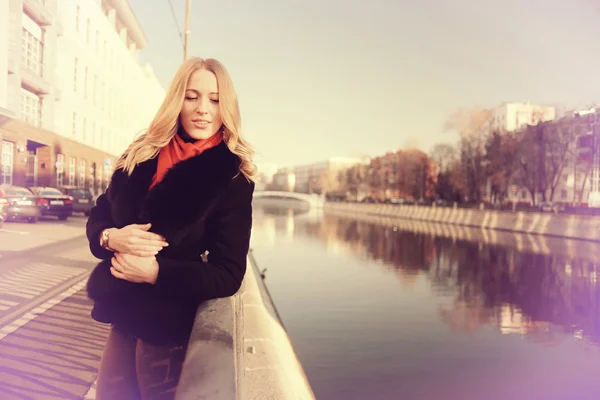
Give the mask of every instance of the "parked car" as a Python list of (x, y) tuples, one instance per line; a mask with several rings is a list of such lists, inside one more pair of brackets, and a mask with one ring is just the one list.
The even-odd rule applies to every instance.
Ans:
[(90, 211), (94, 204), (94, 199), (92, 194), (89, 189), (74, 187), (76, 186), (64, 186), (59, 188), (64, 194), (73, 197), (73, 212), (81, 212), (88, 216), (89, 216)]
[(2, 185), (0, 188), (0, 205), (2, 205), (4, 217), (5, 220), (14, 219), (25, 219), (31, 223), (35, 223), (37, 220), (41, 213), (39, 198), (31, 191), (23, 187), (11, 185)]
[(1, 229), (3, 225), (5, 220), (7, 219), (7, 214), (4, 210), (4, 208), (8, 202), (7, 199), (3, 198), (0, 198), (0, 227)]
[(564, 210), (564, 208), (561, 204), (553, 203), (549, 201), (547, 201), (539, 203), (539, 207), (540, 211), (545, 212), (552, 212), (557, 213)]
[(60, 220), (65, 220), (72, 215), (73, 209), (73, 198), (63, 193), (56, 188), (46, 187), (31, 187), (32, 192), (38, 196), (41, 210), (41, 216), (56, 216)]

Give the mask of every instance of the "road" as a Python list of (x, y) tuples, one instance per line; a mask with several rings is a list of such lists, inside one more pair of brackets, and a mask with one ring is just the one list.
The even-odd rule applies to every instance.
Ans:
[(97, 260), (90, 254), (85, 236), (85, 217), (75, 216), (66, 221), (47, 220), (32, 224), (14, 222), (6, 223), (0, 231), (0, 400), (23, 399), (93, 399), (95, 392), (93, 388), (104, 342), (108, 334), (108, 326), (93, 321), (90, 316), (91, 304), (85, 293), (85, 283)]

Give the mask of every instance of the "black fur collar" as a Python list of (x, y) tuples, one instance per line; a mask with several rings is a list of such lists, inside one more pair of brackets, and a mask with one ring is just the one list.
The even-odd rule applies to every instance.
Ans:
[(158, 156), (138, 165), (130, 177), (121, 170), (115, 172), (109, 195), (117, 209), (116, 222), (120, 225), (152, 222), (152, 231), (161, 234), (171, 241), (175, 241), (185, 236), (187, 229), (197, 221), (205, 218), (228, 187), (232, 180), (239, 172), (240, 159), (231, 152), (223, 141), (221, 144), (194, 157), (180, 162), (167, 172), (161, 182), (148, 191), (151, 182), (156, 170)]

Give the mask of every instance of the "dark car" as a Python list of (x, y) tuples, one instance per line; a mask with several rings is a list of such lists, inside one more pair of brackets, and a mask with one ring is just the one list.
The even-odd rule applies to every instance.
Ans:
[(4, 185), (0, 187), (0, 206), (2, 206), (2, 212), (5, 216), (5, 220), (12, 219), (26, 219), (31, 223), (35, 223), (40, 215), (41, 211), (40, 207), (41, 205), (40, 200), (36, 195), (26, 188), (12, 185)]
[(81, 212), (88, 216), (93, 205), (93, 196), (89, 190), (84, 188), (80, 188), (73, 186), (65, 186), (60, 188), (61, 192), (73, 198), (73, 212)]
[(39, 197), (39, 202), (41, 210), (41, 216), (56, 216), (60, 220), (65, 220), (72, 215), (73, 209), (73, 198), (64, 194), (56, 188), (46, 187), (31, 187), (31, 191)]

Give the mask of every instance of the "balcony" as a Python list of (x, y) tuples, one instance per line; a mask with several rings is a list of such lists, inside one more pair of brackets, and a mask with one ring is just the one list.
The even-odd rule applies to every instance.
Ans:
[(23, 0), (23, 10), (36, 22), (41, 26), (46, 26), (51, 25), (54, 19), (53, 13), (49, 11), (45, 4), (46, 2), (42, 0)]

